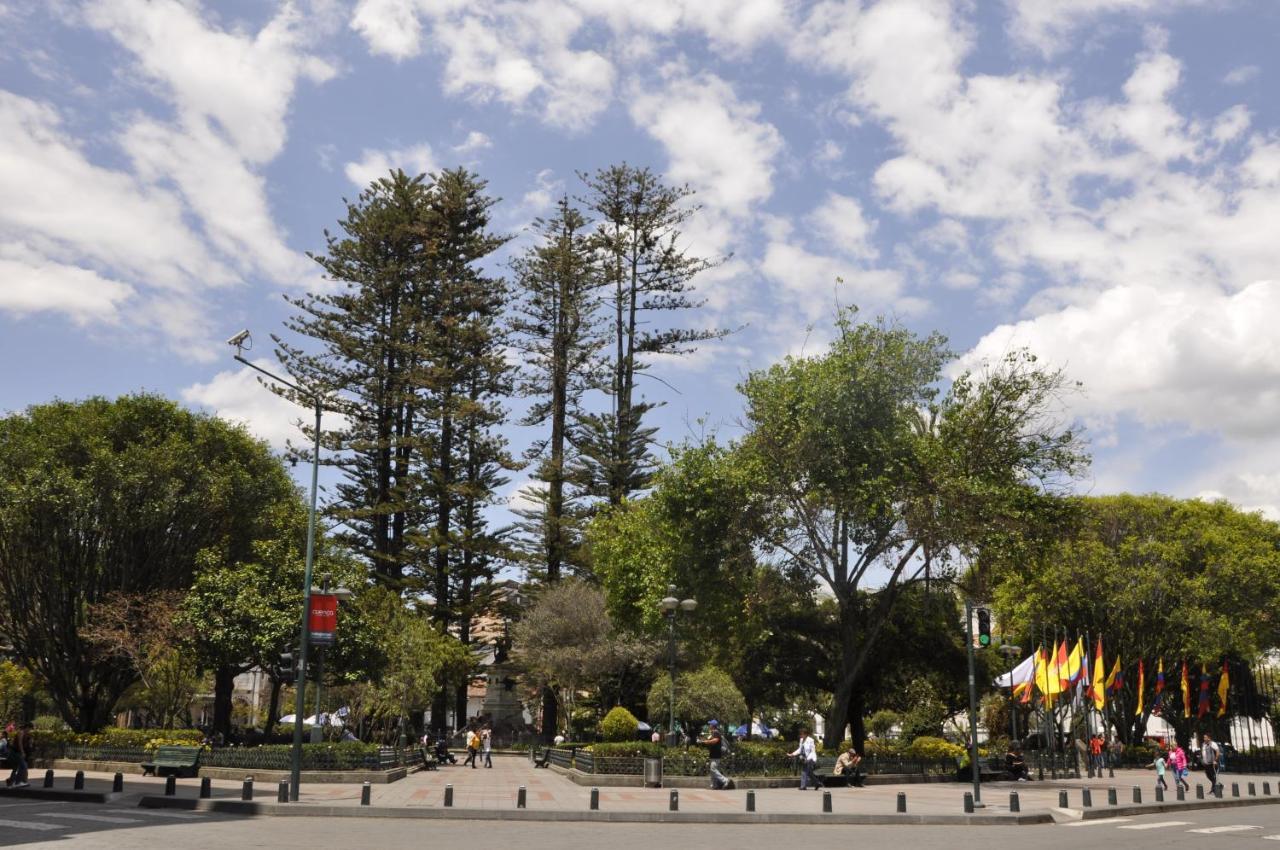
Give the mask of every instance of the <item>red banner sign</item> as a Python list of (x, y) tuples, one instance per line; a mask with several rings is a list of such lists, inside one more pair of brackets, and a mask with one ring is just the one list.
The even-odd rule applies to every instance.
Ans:
[(336, 629), (338, 600), (336, 596), (328, 594), (314, 594), (310, 596), (311, 604), (309, 615), (309, 641), (312, 645), (326, 646), (334, 644)]

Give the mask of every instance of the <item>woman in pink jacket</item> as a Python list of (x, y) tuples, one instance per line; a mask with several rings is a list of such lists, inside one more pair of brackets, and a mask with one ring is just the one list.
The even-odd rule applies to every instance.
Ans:
[(1187, 762), (1187, 758), (1185, 753), (1181, 746), (1175, 743), (1169, 757), (1169, 761), (1174, 770), (1175, 780), (1178, 785), (1188, 791), (1191, 789), (1187, 779), (1188, 773)]

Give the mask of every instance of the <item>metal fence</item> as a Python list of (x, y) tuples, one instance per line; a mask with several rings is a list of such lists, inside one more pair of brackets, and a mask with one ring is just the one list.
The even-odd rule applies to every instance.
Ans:
[[(598, 756), (583, 748), (550, 748), (549, 762), (563, 768), (574, 768), (585, 773), (601, 775), (642, 775), (645, 757)], [(721, 762), (723, 772), (738, 776), (792, 777), (800, 774), (798, 759), (783, 755), (769, 756), (737, 754), (731, 751)], [(953, 775), (959, 767), (954, 759), (925, 759), (870, 757), (863, 760), (861, 767), (866, 774), (900, 774), (930, 776)], [(703, 751), (688, 750), (663, 756), (663, 774), (673, 776), (708, 776), (708, 758)], [(831, 756), (819, 759), (819, 772), (830, 772), (836, 760)]]

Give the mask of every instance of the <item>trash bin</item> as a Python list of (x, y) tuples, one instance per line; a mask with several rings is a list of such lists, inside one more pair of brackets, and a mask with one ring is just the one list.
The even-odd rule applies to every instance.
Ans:
[(661, 758), (644, 758), (644, 783), (645, 787), (654, 788), (658, 788), (662, 787), (663, 775), (663, 767)]

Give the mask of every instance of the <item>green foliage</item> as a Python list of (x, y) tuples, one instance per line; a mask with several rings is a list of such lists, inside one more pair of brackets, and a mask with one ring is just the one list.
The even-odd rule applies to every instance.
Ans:
[[(720, 669), (708, 666), (692, 672), (679, 674), (676, 681), (675, 713), (677, 721), (686, 729), (696, 728), (711, 719), (718, 719), (724, 728), (729, 728), (746, 717), (745, 701), (729, 675)], [(648, 694), (647, 705), (651, 721), (663, 719), (669, 715), (670, 681), (669, 674), (656, 678)]]
[(943, 725), (948, 713), (945, 705), (941, 700), (935, 687), (927, 678), (920, 678), (911, 682), (906, 688), (905, 701), (909, 707), (902, 715), (900, 736), (902, 740), (911, 741), (918, 738), (941, 735)]
[(610, 710), (600, 724), (601, 735), (606, 742), (621, 742), (630, 740), (636, 737), (638, 722), (637, 718), (628, 710), (621, 706), (617, 706)]
[(88, 730), (102, 725), (111, 717), (116, 701), (138, 676), (131, 663), (119, 657), (93, 658), (82, 633), (90, 608), (111, 592), (130, 594), (187, 589), (196, 573), (198, 552), (217, 546), (236, 560), (248, 558), (272, 506), (294, 497), (294, 485), (267, 446), (222, 420), (189, 412), (168, 400), (139, 394), (112, 401), (96, 398), (81, 402), (53, 402), (0, 420), (0, 604), (6, 612), (5, 633), (20, 659), (38, 674), (59, 712), (73, 727)]
[(23, 699), (34, 692), (36, 688), (36, 680), (30, 671), (10, 660), (0, 661), (0, 724), (19, 716)]
[(881, 709), (873, 714), (866, 722), (866, 729), (879, 738), (885, 738), (891, 735), (895, 726), (901, 722), (901, 717), (897, 712), (887, 709)]
[(134, 729), (115, 727), (105, 727), (97, 733), (75, 735), (69, 739), (68, 743), (90, 747), (154, 749), (159, 746), (177, 745), (182, 746), (199, 746), (205, 736), (200, 729)]
[(965, 748), (947, 741), (939, 737), (929, 736), (920, 736), (915, 738), (901, 750), (902, 754), (910, 758), (929, 759), (962, 759), (965, 755)]
[(634, 740), (626, 741), (595, 743), (588, 747), (592, 754), (599, 757), (637, 757), (660, 758), (664, 756), (668, 750), (663, 744)]

